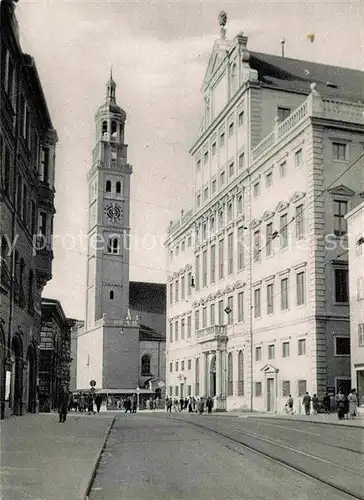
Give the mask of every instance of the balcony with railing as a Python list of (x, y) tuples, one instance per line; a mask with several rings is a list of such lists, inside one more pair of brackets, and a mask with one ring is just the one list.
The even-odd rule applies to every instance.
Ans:
[(180, 218), (175, 221), (171, 221), (169, 226), (168, 228), (168, 232), (169, 236), (171, 235), (177, 230), (185, 224), (188, 220), (192, 218), (194, 212), (192, 208), (186, 212), (185, 213), (182, 209), (181, 212)]
[(224, 325), (213, 325), (197, 330), (196, 335), (197, 342), (200, 343), (216, 340), (219, 340), (225, 337), (226, 337), (226, 326)]

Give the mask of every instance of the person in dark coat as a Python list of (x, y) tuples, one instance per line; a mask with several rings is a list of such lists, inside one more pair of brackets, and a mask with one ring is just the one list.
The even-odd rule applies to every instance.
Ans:
[(67, 421), (66, 420), (68, 409), (70, 397), (69, 393), (66, 387), (61, 387), (59, 395), (58, 409), (59, 415), (59, 423), (63, 423)]
[(340, 390), (336, 396), (336, 402), (338, 413), (338, 418), (339, 420), (343, 420), (345, 415), (344, 411), (345, 409), (345, 396), (341, 390)]
[(125, 413), (127, 413), (129, 411), (131, 414), (132, 407), (132, 403), (130, 397), (128, 397), (125, 401)]
[(87, 404), (88, 414), (92, 414), (91, 413), (95, 414), (94, 407), (94, 401), (93, 394), (91, 393), (89, 393), (87, 401)]
[(97, 410), (97, 413), (101, 412), (100, 411), (101, 406), (102, 402), (102, 396), (99, 394), (97, 394), (95, 398), (95, 402)]
[(213, 404), (213, 400), (210, 396), (207, 398), (206, 405), (208, 412), (208, 414), (211, 414), (212, 412)]
[(136, 413), (137, 411), (137, 399), (135, 395), (133, 396), (132, 405), (132, 413)]
[(330, 414), (331, 410), (331, 401), (330, 397), (326, 391), (325, 397), (324, 395), (323, 400), (324, 411), (326, 414)]
[(303, 400), (302, 402), (305, 409), (305, 413), (306, 415), (310, 415), (311, 399), (311, 397), (307, 391), (303, 398)]

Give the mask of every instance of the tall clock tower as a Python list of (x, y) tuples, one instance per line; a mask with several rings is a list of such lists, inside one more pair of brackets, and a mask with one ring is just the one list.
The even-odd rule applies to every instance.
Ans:
[(86, 330), (90, 329), (102, 318), (113, 321), (119, 320), (125, 317), (128, 311), (129, 295), (129, 236), (130, 214), (130, 180), (132, 168), (127, 162), (127, 146), (124, 141), (126, 112), (117, 105), (115, 92), (116, 86), (111, 74), (106, 86), (106, 95), (105, 102), (99, 108), (96, 114), (96, 142), (93, 152), (92, 167), (88, 174), (89, 196), (88, 256), (87, 263)]

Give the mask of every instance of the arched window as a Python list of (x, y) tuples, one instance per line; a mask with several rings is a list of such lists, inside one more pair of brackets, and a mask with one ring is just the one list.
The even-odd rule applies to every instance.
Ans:
[(199, 382), (200, 376), (199, 363), (199, 359), (198, 357), (195, 361), (195, 396), (198, 396), (199, 394)]
[(111, 182), (112, 181), (108, 180), (106, 182), (106, 192), (111, 192)]
[(122, 182), (118, 181), (116, 183), (116, 193), (120, 194), (121, 192), (121, 183)]
[(1, 266), (1, 284), (4, 288), (8, 289), (10, 288), (11, 278), (9, 270), (8, 262), (9, 260), (9, 247), (6, 239), (4, 235), (1, 240), (1, 260), (0, 264)]
[(235, 62), (231, 67), (231, 93), (233, 94), (236, 92), (237, 88), (237, 66)]
[(117, 136), (117, 125), (116, 121), (113, 120), (111, 123), (111, 136), (113, 140), (116, 140)]
[(108, 130), (108, 125), (106, 119), (104, 122), (103, 120), (102, 127), (102, 137), (104, 137)]
[(151, 367), (149, 366), (151, 365), (150, 360), (150, 356), (146, 354), (142, 356), (141, 363), (141, 374), (142, 376), (146, 376), (150, 375), (151, 372), (150, 371)]
[(25, 263), (24, 258), (20, 259), (20, 265), (19, 270), (20, 268), (19, 275), (19, 305), (22, 307), (26, 306), (25, 305), (25, 296), (24, 285), (25, 267)]
[(243, 397), (244, 393), (244, 358), (243, 351), (240, 350), (238, 356), (238, 395)]
[(233, 356), (231, 352), (229, 353), (228, 354), (227, 364), (228, 366), (227, 375), (228, 381), (227, 394), (228, 396), (232, 396), (233, 394)]
[(110, 290), (109, 295), (110, 300), (113, 300), (114, 298), (114, 291), (112, 290)]

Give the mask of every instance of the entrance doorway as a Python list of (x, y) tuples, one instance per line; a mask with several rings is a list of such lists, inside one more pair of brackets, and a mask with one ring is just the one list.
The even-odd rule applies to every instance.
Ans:
[(211, 360), (209, 374), (210, 372), (210, 395), (211, 397), (215, 397), (216, 395), (216, 356), (215, 354)]
[(12, 392), (11, 397), (13, 413), (15, 415), (22, 415), (22, 400), (23, 380), (23, 376), (22, 347), (20, 339), (18, 337), (14, 337), (12, 341), (12, 354), (14, 358), (13, 370), (12, 377)]
[(30, 345), (28, 349), (28, 354), (27, 358), (28, 366), (28, 406), (27, 411), (34, 413), (36, 410), (36, 357), (34, 345)]
[(274, 404), (275, 400), (274, 393), (274, 378), (267, 378), (267, 411), (272, 413), (275, 409)]

